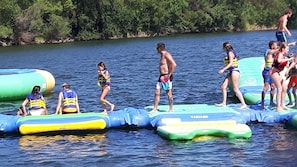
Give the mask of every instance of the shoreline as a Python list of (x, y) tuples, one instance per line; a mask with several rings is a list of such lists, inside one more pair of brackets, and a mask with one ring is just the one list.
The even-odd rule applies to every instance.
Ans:
[[(83, 40), (76, 40), (73, 38), (69, 38), (57, 40), (54, 40), (46, 41), (39, 38), (35, 38), (33, 41), (29, 42), (22, 41), (20, 44), (13, 44), (12, 41), (1, 41), (0, 39), (0, 47), (18, 46), (31, 45), (50, 44), (58, 44), (74, 42), (83, 41)], [(163, 34), (148, 34), (144, 32), (141, 32), (137, 34), (126, 34), (126, 37), (122, 36), (124, 35), (118, 36), (109, 37), (109, 39), (96, 39), (99, 40), (114, 40), (120, 39), (143, 38), (147, 38), (152, 37), (161, 36), (178, 35), (176, 34), (169, 34), (171, 33)], [(277, 27), (273, 27), (257, 26), (251, 26), (248, 30), (244, 31), (228, 31), (231, 32), (243, 32), (262, 31), (269, 31), (276, 30)], [(179, 33), (182, 34), (189, 34), (189, 32), (184, 32), (186, 33)], [(195, 34), (198, 32), (193, 32), (191, 33)], [(212, 33), (210, 32), (204, 32), (207, 33)], [(86, 41), (88, 41), (89, 40), (84, 40)]]

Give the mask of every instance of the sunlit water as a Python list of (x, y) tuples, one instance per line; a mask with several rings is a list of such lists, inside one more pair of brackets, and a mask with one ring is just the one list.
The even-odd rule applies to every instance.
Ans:
[[(268, 42), (275, 39), (273, 30), (262, 32), (229, 33), (221, 33), (173, 36), (158, 38), (81, 42), (55, 45), (38, 45), (15, 47), (0, 48), (0, 68), (30, 68), (43, 69), (52, 73), (56, 80), (56, 86), (51, 94), (46, 96), (47, 104), (50, 113), (54, 113), (58, 96), (62, 82), (69, 82), (72, 88), (77, 91), (82, 112), (98, 112), (102, 111), (99, 99), (100, 90), (97, 86), (97, 69), (96, 64), (101, 61), (105, 62), (111, 73), (112, 81), (111, 91), (106, 98), (116, 105), (115, 111), (129, 107), (141, 108), (153, 104), (154, 90), (158, 75), (158, 66), (159, 56), (156, 50), (156, 43), (165, 42), (168, 50), (176, 60), (177, 68), (174, 74), (173, 92), (175, 104), (185, 104), (200, 103), (213, 104), (221, 101), (220, 84), (225, 76), (216, 73), (223, 65), (223, 57), (222, 43), (229, 40), (242, 58), (254, 56), (261, 56), (268, 46)], [(33, 136), (5, 136), (0, 139), (0, 152), (1, 166), (150, 166), (295, 166), (297, 157), (295, 153), (297, 134), (295, 130), (287, 129), (281, 124), (250, 124), (254, 136), (248, 140), (241, 139), (231, 140), (224, 138), (213, 138), (205, 137), (197, 138), (192, 141), (168, 141), (163, 139), (152, 130), (145, 129), (133, 130), (123, 130), (111, 129), (100, 134)], [(0, 113), (14, 115), (21, 101), (0, 103)], [(160, 104), (167, 104), (167, 99), (163, 91)], [(227, 103), (233, 103), (230, 98)], [(296, 50), (293, 46), (291, 52)], [(297, 34), (295, 30), (291, 34)], [(294, 40), (293, 36), (290, 40)]]

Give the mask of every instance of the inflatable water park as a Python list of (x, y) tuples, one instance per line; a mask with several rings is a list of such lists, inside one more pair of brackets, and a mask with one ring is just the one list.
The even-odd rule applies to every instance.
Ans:
[[(239, 104), (230, 104), (225, 107), (218, 107), (214, 105), (204, 104), (175, 104), (173, 107), (173, 112), (168, 112), (168, 105), (158, 105), (158, 112), (148, 113), (152, 110), (153, 106), (146, 106), (142, 108), (133, 108), (129, 107), (124, 109), (110, 112), (106, 114), (97, 112), (91, 112), (74, 114), (31, 116), (26, 117), (0, 114), (0, 133), (4, 135), (12, 134), (25, 135), (55, 133), (53, 134), (73, 133), (104, 132), (111, 128), (145, 128), (154, 129), (160, 137), (170, 140), (192, 140), (201, 136), (212, 136), (225, 137), (231, 139), (241, 138), (248, 139), (252, 137), (252, 132), (248, 124), (253, 122), (272, 123), (282, 123), (297, 129), (297, 109), (291, 109), (280, 112), (276, 112), (274, 107), (269, 107), (262, 109), (260, 104), (263, 85), (262, 72), (264, 65), (263, 57), (252, 57), (239, 60), (239, 66), (241, 71), (240, 88), (246, 101), (250, 105), (245, 109), (239, 109)], [(54, 86), (54, 78), (49, 72), (41, 70), (27, 70), (8, 70), (1, 72), (0, 79), (4, 80), (5, 77), (9, 78), (6, 85), (1, 83), (2, 87), (10, 84), (17, 88), (13, 89), (15, 92), (8, 94), (1, 92), (0, 98), (8, 98), (12, 99), (21, 97), (27, 94), (31, 91), (32, 85), (36, 85), (37, 81), (44, 85), (43, 91), (50, 91)], [(34, 84), (22, 85), (23, 74), (38, 78)], [(266, 104), (269, 100), (268, 92), (265, 99)], [(27, 91), (18, 91), (23, 89)], [(19, 75), (19, 77), (14, 76), (12, 75)]]
[(49, 72), (44, 70), (34, 69), (0, 69), (0, 101), (6, 101), (23, 99), (28, 95), (31, 90), (33, 86), (38, 85), (41, 87), (41, 91), (43, 94), (47, 94), (51, 92), (53, 89), (55, 85), (55, 79), (53, 75)]

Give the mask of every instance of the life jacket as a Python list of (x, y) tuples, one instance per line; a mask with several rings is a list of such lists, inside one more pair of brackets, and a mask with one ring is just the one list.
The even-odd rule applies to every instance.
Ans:
[(29, 94), (27, 98), (28, 98), (29, 102), (29, 110), (34, 109), (46, 108), (45, 101), (44, 103), (43, 97), (41, 93), (39, 93), (35, 95), (31, 93), (32, 94)]
[(286, 61), (282, 62), (278, 62), (278, 58), (280, 54), (280, 52), (277, 52), (274, 58), (273, 62), (272, 67), (276, 68), (278, 71), (282, 71), (287, 64), (289, 62)]
[[(106, 85), (110, 85), (111, 83), (111, 79), (110, 78), (106, 79), (101, 75), (98, 75), (98, 86), (103, 87)], [(104, 70), (103, 73), (105, 74), (107, 71), (108, 70)]]
[(77, 113), (78, 112), (76, 106), (77, 100), (76, 102), (76, 97), (77, 95), (75, 91), (71, 90), (64, 90), (62, 91), (63, 95), (63, 101), (62, 114), (75, 113)]
[(269, 48), (264, 54), (265, 65), (265, 69), (270, 69), (271, 68), (273, 63), (273, 58), (272, 60), (268, 60), (267, 61), (266, 56), (270, 50)]
[(228, 54), (229, 56), (229, 52), (232, 52), (234, 55), (232, 65), (228, 70), (232, 70), (233, 69), (238, 68), (238, 61), (239, 57), (234, 50), (230, 50), (226, 52), (228, 53), (226, 54), (228, 55), (224, 56), (224, 63), (226, 67), (229, 63), (230, 62), (229, 58)]

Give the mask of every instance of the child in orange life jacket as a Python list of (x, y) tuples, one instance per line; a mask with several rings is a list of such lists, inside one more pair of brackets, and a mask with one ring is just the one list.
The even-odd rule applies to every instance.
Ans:
[(75, 91), (70, 89), (70, 84), (66, 83), (65, 83), (61, 85), (63, 89), (59, 94), (58, 101), (56, 109), (56, 113), (54, 114), (60, 114), (58, 113), (65, 114), (69, 114), (80, 113), (80, 109), (78, 101), (78, 96)]
[[(18, 113), (17, 111), (17, 115), (24, 115), (22, 116), (31, 115), (47, 115), (48, 113), (46, 107), (46, 103), (44, 98), (40, 91), (40, 86), (34, 86), (31, 93), (27, 97), (23, 102), (21, 108), (20, 106)], [(29, 107), (28, 111), (26, 110), (26, 106), (28, 103)]]
[(101, 94), (99, 100), (100, 100), (102, 104), (104, 114), (105, 113), (107, 113), (106, 105), (109, 105), (110, 107), (110, 111), (113, 111), (115, 106), (115, 105), (110, 102), (109, 101), (105, 99), (107, 95), (110, 90), (111, 83), (110, 74), (105, 65), (104, 62), (100, 62), (97, 64), (98, 72), (98, 80), (97, 84), (101, 89)]

